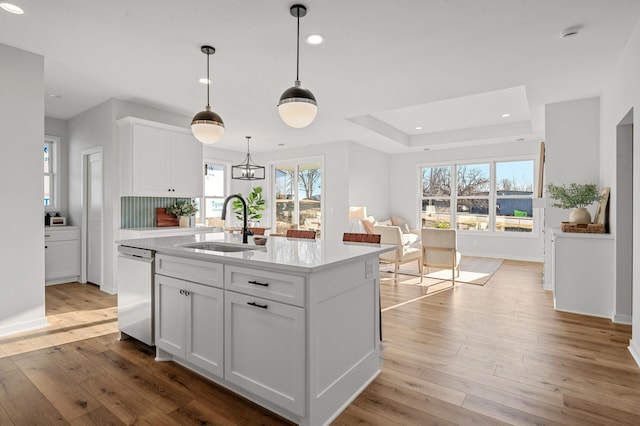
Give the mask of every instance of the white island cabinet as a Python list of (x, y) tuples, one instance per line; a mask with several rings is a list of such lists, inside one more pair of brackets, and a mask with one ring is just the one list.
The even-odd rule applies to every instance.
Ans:
[(379, 255), (395, 246), (270, 237), (266, 246), (238, 245), (248, 250), (233, 252), (194, 248), (194, 244), (210, 244), (224, 238), (223, 234), (201, 234), (188, 236), (127, 240), (118, 243), (156, 251), (156, 359), (174, 361), (298, 424), (305, 425), (322, 425), (330, 423), (380, 372), (381, 358), (379, 336), (379, 277), (377, 269)]

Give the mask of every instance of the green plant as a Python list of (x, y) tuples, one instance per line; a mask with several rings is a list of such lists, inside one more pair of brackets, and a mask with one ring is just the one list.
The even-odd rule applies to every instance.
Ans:
[[(266, 205), (265, 201), (262, 197), (262, 187), (254, 187), (248, 197), (245, 198), (247, 205), (248, 220), (258, 220), (262, 218), (262, 211), (266, 210)], [(243, 207), (241, 201), (237, 199), (233, 199), (232, 207), (235, 215), (238, 220), (243, 220)], [(241, 192), (239, 195), (242, 196)]]
[(595, 202), (600, 201), (601, 197), (595, 184), (579, 184), (573, 183), (566, 187), (565, 185), (557, 186), (551, 183), (546, 187), (552, 199), (556, 200), (558, 202), (551, 204), (555, 207), (558, 207), (566, 209), (579, 208), (583, 208), (590, 205)]
[(450, 229), (450, 224), (446, 222), (443, 220), (441, 220), (436, 226), (436, 228), (441, 229)]
[(166, 209), (166, 214), (172, 214), (179, 217), (186, 216), (191, 216), (195, 214), (198, 210), (193, 202), (184, 200), (179, 200), (171, 206)]

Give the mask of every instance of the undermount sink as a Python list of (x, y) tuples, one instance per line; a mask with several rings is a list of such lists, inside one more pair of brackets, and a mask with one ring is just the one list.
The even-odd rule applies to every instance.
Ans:
[(258, 249), (260, 247), (243, 245), (233, 244), (228, 244), (216, 242), (200, 242), (198, 243), (194, 243), (183, 245), (181, 247), (198, 249), (211, 251), (226, 252), (239, 252)]

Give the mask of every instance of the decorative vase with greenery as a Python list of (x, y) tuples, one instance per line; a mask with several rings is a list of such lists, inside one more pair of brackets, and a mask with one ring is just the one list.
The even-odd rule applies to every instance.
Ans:
[(166, 209), (166, 213), (176, 215), (179, 219), (179, 227), (189, 227), (189, 217), (195, 214), (198, 210), (193, 201), (179, 200), (171, 206)]
[(567, 209), (571, 209), (569, 217), (569, 221), (581, 224), (587, 224), (591, 222), (591, 216), (586, 207), (601, 200), (601, 196), (595, 184), (581, 184), (571, 183), (568, 188), (565, 185), (559, 186), (552, 184), (547, 185), (547, 189), (552, 199), (558, 201), (551, 206)]
[[(263, 217), (262, 213), (266, 208), (266, 203), (262, 196), (262, 187), (254, 187), (249, 195), (245, 199), (247, 206), (248, 217), (247, 218), (248, 221), (257, 222)], [(243, 220), (243, 204), (237, 199), (233, 199), (232, 204), (233, 210), (237, 220)], [(241, 192), (239, 195), (242, 196)]]

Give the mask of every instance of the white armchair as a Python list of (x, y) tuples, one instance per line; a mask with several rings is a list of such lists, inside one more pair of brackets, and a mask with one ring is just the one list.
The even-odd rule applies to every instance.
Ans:
[(430, 267), (444, 268), (452, 270), (452, 280), (454, 286), (455, 284), (455, 277), (459, 276), (461, 255), (457, 250), (457, 231), (453, 229), (422, 228), (421, 232), (422, 256), (422, 265), (427, 267), (427, 274)]
[(394, 263), (394, 280), (397, 281), (399, 265), (415, 261), (418, 261), (418, 268), (422, 278), (422, 270), (421, 253), (420, 249), (403, 244), (403, 235), (399, 226), (374, 226), (374, 233), (382, 235), (380, 243), (396, 245), (397, 249), (392, 251), (386, 252), (380, 255), (380, 260), (389, 263)]

